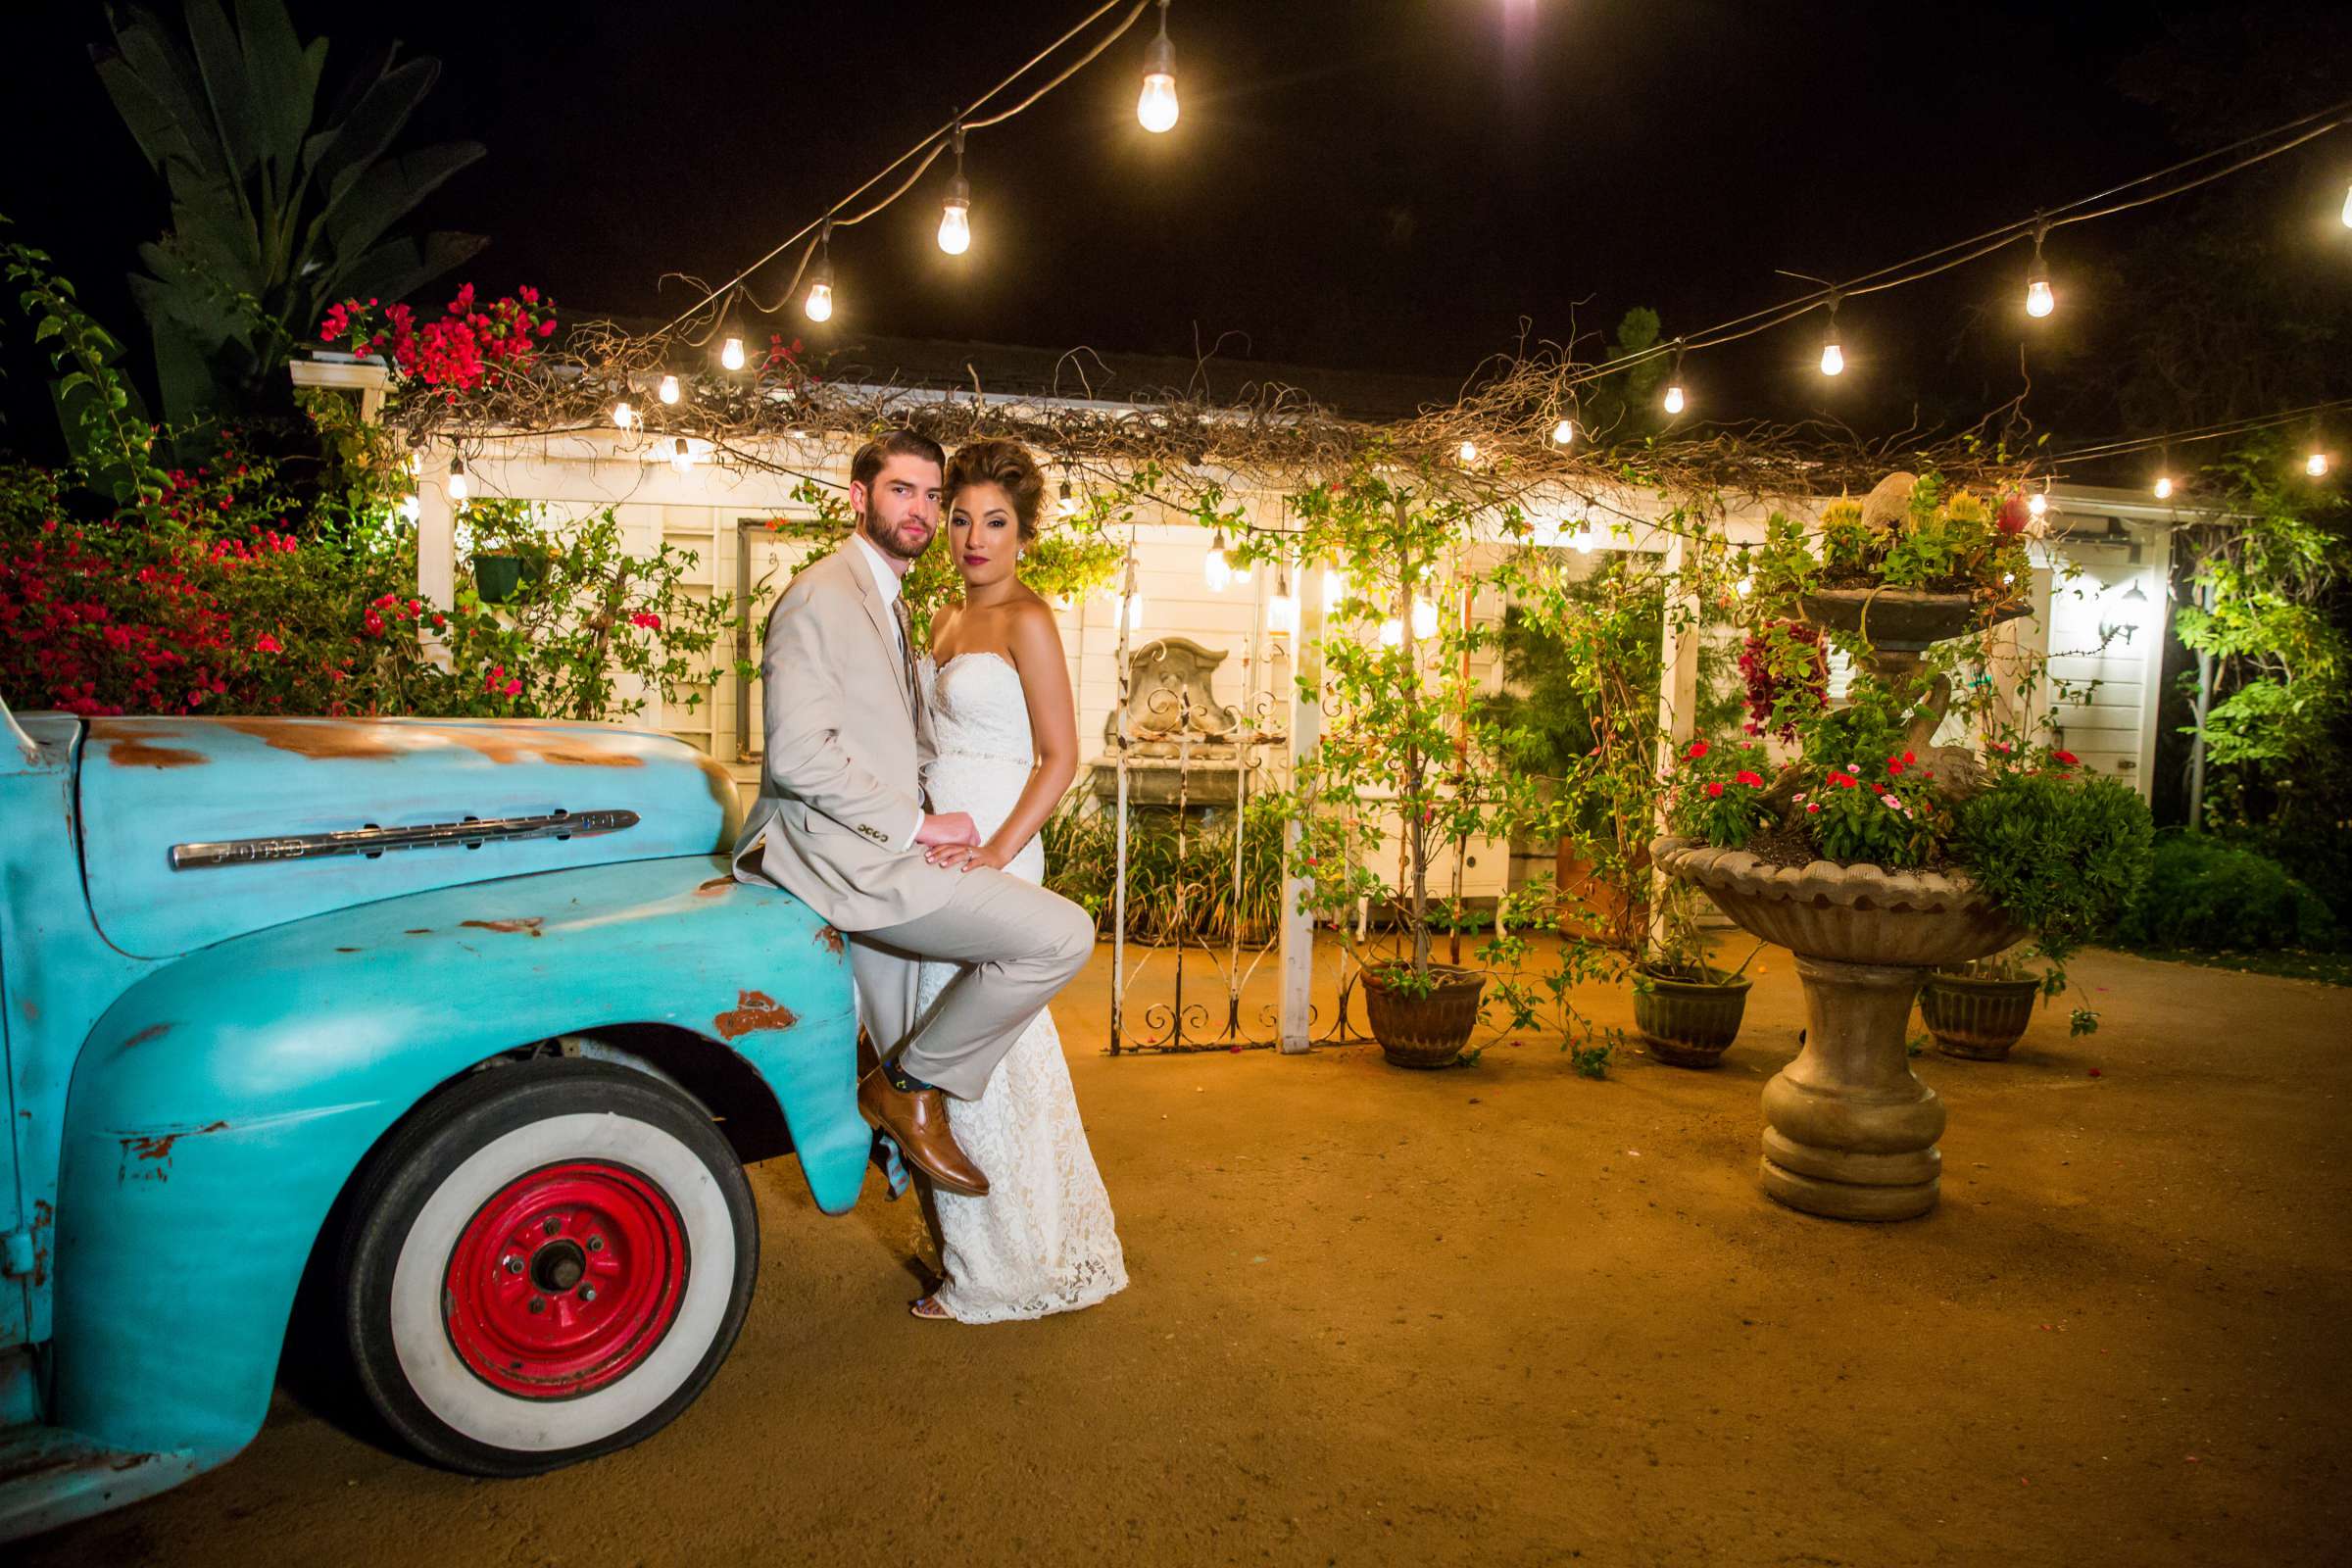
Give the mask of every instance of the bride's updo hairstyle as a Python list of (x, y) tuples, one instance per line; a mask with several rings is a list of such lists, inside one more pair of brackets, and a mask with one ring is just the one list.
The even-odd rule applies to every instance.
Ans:
[(994, 438), (967, 443), (954, 454), (945, 467), (944, 487), (952, 508), (956, 497), (972, 485), (986, 483), (1001, 487), (1012, 503), (1020, 539), (1026, 544), (1037, 537), (1037, 522), (1046, 481), (1036, 462), (1024, 446), (1012, 440)]

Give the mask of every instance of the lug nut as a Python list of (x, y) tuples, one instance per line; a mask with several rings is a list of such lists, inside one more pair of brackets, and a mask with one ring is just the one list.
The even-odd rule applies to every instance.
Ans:
[(585, 1302), (593, 1302), (596, 1298), (596, 1289), (592, 1286), (583, 1286), (580, 1291), (580, 1298)]
[(534, 1314), (543, 1313), (546, 1309), (547, 1303), (543, 1298), (534, 1296), (528, 1303), (528, 1310)]
[(585, 1244), (586, 1250), (591, 1252), (599, 1252), (603, 1250), (604, 1245), (602, 1237), (598, 1235), (590, 1235)]
[(502, 1265), (510, 1274), (517, 1274), (521, 1272), (523, 1265), (522, 1260), (517, 1256), (509, 1253), (501, 1259)]
[(557, 1234), (561, 1227), (561, 1221), (559, 1217), (551, 1215), (545, 1219), (543, 1228), (546, 1235), (553, 1236)]

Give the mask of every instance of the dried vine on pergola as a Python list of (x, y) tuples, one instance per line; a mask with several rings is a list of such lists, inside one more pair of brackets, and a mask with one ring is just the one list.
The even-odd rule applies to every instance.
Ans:
[[(1204, 397), (1205, 374), (1114, 410), (1059, 403), (1098, 400), (1085, 372), (1086, 350), (1063, 355), (1051, 394), (989, 397), (975, 369), (968, 392), (816, 374), (788, 358), (734, 373), (676, 368), (671, 339), (636, 336), (601, 320), (573, 327), (564, 349), (544, 354), (528, 371), (460, 394), (395, 400), (385, 418), (414, 445), (436, 439), (470, 452), (510, 439), (612, 432), (614, 404), (627, 398), (640, 422), (625, 438), (651, 446), (685, 437), (715, 466), (833, 483), (782, 447), (831, 437), (853, 442), (891, 426), (911, 427), (951, 448), (987, 436), (1018, 439), (1069, 475), (1188, 508), (1209, 492), (1304, 490), (1365, 467), (1421, 475), (1479, 505), (1553, 514), (1570, 505), (1606, 510), (1609, 497), (1646, 491), (1667, 498), (1682, 517), (1640, 520), (1665, 531), (1698, 534), (1725, 511), (1866, 490), (1892, 468), (1935, 467), (1954, 483), (1993, 492), (2022, 485), (2032, 468), (2019, 406), (2005, 405), (1970, 430), (1932, 438), (1917, 430), (1870, 441), (1830, 423), (1705, 425), (1689, 434), (1613, 440), (1614, 431), (1578, 432), (1572, 445), (1551, 440), (1559, 419), (1578, 416), (1578, 378), (1592, 367), (1549, 345), (1490, 359), (1450, 403), (1425, 405), (1409, 416), (1384, 421), (1346, 417), (1290, 385), (1254, 382), (1230, 401)], [(677, 374), (685, 394), (672, 406), (652, 396), (663, 374)], [(1136, 474), (1158, 476), (1149, 492), (1137, 489)]]

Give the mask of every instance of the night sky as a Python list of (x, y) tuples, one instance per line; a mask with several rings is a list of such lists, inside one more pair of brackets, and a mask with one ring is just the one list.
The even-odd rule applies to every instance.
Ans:
[[(1149, 20), (1061, 91), (969, 146), (975, 245), (956, 260), (934, 246), (944, 166), (895, 210), (837, 239), (841, 327), (886, 334), (1185, 355), (1216, 341), (1232, 356), (1458, 377), (1530, 327), (1552, 340), (1611, 327), (1628, 305), (1655, 306), (1671, 336), (1794, 292), (1776, 266), (1833, 276), (1875, 267), (2151, 170), (2187, 152), (2163, 114), (2125, 95), (2117, 71), (2176, 23), (2264, 7), (2171, 4), (1758, 3), (1737, 0), (1177, 0), (1171, 13), (1183, 113), (1173, 134), (1147, 136), (1133, 112)], [(329, 77), (383, 36), (441, 57), (447, 72), (408, 142), (466, 135), (490, 151), (431, 203), (429, 220), (492, 237), (466, 273), (487, 291), (535, 282), (565, 310), (666, 316), (690, 297), (665, 270), (722, 278), (822, 209), (1088, 9), (1082, 2), (660, 3), (294, 5), (299, 29), (333, 39)], [(2016, 393), (2025, 255), (2012, 251), (1927, 285), (1850, 305), (1840, 318), (1851, 370), (1834, 384), (1812, 372), (1820, 333), (1810, 322), (1691, 362), (1688, 380), (1705, 412), (1723, 416), (1828, 413), (1869, 428), (1988, 406)], [(144, 343), (121, 277), (165, 220), (163, 199), (96, 82), (85, 50), (106, 31), (99, 5), (59, 3), (10, 19), (4, 82), (15, 131), (0, 195), (20, 238), (51, 250), (119, 335)], [(2091, 282), (2161, 216), (2074, 228), (2049, 257), (2064, 305), (2028, 356), (2078, 354), (2111, 330)], [(2352, 137), (2342, 132), (2291, 162), (2281, 234), (2342, 201)], [(5, 321), (8, 411), (21, 445), (40, 377), (13, 312)], [(2290, 118), (2303, 82), (2246, 81), (2240, 130)], [(754, 286), (772, 298), (786, 278), (771, 269)], [(2277, 10), (2287, 43), (2309, 22)]]

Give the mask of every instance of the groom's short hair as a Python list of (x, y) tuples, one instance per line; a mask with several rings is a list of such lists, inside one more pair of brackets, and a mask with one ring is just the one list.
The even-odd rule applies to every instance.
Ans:
[(902, 427), (884, 433), (864, 443), (854, 456), (850, 474), (851, 482), (869, 488), (887, 461), (894, 457), (918, 458), (944, 469), (947, 455), (940, 444), (908, 428)]

